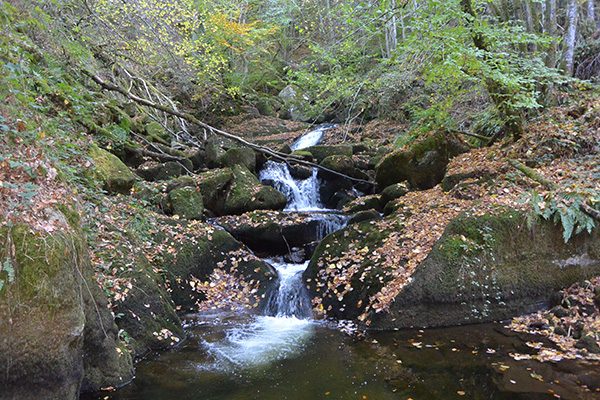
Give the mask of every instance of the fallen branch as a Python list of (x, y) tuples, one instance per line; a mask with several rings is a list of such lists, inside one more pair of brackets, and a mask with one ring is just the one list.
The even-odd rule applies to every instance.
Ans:
[[(543, 185), (546, 189), (551, 190), (557, 190), (561, 187), (555, 183), (543, 177), (533, 169), (526, 166), (518, 161), (514, 159), (509, 159), (508, 162), (515, 168), (521, 172), (529, 178)], [(600, 212), (582, 201), (579, 205), (580, 211), (584, 213), (596, 221), (600, 221)]]
[(266, 147), (254, 144), (240, 137), (218, 129), (211, 126), (199, 120), (192, 115), (187, 113), (183, 113), (160, 104), (156, 104), (146, 99), (139, 97), (120, 87), (104, 80), (88, 71), (83, 68), (82, 72), (103, 88), (107, 90), (117, 92), (139, 104), (153, 108), (182, 119), (206, 129), (220, 136), (225, 137), (240, 143), (254, 150), (276, 159), (286, 162), (291, 162), (320, 169), (356, 182), (374, 184), (369, 181), (352, 177), (308, 161), (283, 153), (272, 150)]

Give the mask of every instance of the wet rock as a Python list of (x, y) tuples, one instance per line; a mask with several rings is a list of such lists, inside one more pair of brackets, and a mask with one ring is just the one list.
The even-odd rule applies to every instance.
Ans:
[(376, 179), (380, 186), (384, 187), (407, 180), (412, 187), (416, 187), (420, 189), (429, 189), (441, 182), (444, 177), (449, 159), (467, 150), (467, 146), (454, 135), (446, 132), (437, 132), (437, 133), (414, 144), (408, 149), (397, 150), (384, 157), (376, 167)]
[(561, 306), (556, 306), (558, 307), (554, 307), (551, 311), (557, 318), (561, 318), (565, 317), (569, 315), (569, 311), (563, 307)]
[(335, 219), (332, 224), (320, 216), (308, 213), (294, 212), (260, 211), (259, 210), (234, 217), (230, 216), (216, 218), (214, 222), (229, 232), (237, 239), (243, 242), (255, 251), (282, 254), (288, 253), (291, 247), (301, 247), (305, 244), (321, 239), (327, 233), (334, 229), (335, 221), (341, 221), (341, 217), (331, 216)]
[(117, 193), (128, 194), (135, 181), (135, 176), (130, 170), (119, 158), (95, 145), (90, 145), (89, 154), (94, 161), (96, 168), (95, 172), (97, 179), (103, 182), (103, 189), (110, 193)]
[(287, 144), (282, 145), (278, 150), (278, 152), (285, 154), (291, 154), (292, 152), (292, 150), (289, 144), (285, 143)]
[(280, 192), (269, 186), (262, 185), (252, 173), (244, 167), (240, 166), (234, 166), (232, 170), (234, 177), (230, 188), (225, 199), (224, 207), (222, 213), (225, 214), (241, 214), (245, 212), (256, 210), (279, 210), (284, 208), (287, 203), (286, 197)]
[(143, 165), (134, 171), (135, 173), (142, 178), (147, 181), (156, 181), (167, 180), (182, 175), (183, 171), (182, 165), (177, 162), (171, 161), (164, 163), (160, 164), (148, 165)]
[[(319, 165), (323, 167), (340, 173), (351, 177), (355, 177), (355, 170), (354, 161), (351, 156), (333, 155), (325, 158)], [(319, 170), (319, 174), (326, 178), (332, 178), (336, 176), (328, 172), (323, 170)]]
[(296, 164), (297, 165), (289, 165), (289, 168), (290, 174), (293, 178), (302, 180), (305, 179), (312, 177), (313, 173), (313, 169), (310, 167), (308, 167)]

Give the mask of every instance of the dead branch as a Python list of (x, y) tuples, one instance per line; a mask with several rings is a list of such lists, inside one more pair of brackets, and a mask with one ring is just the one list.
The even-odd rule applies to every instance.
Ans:
[(308, 161), (283, 153), (275, 151), (263, 146), (252, 143), (240, 137), (213, 127), (199, 120), (189, 113), (184, 113), (170, 108), (160, 104), (156, 104), (146, 99), (137, 96), (118, 86), (104, 80), (85, 69), (81, 71), (106, 90), (117, 92), (139, 104), (159, 110), (171, 115), (185, 120), (208, 130), (220, 136), (228, 138), (254, 150), (276, 159), (286, 162), (293, 162), (298, 164), (316, 168), (348, 179), (357, 182), (372, 184), (372, 182), (357, 178), (352, 177)]

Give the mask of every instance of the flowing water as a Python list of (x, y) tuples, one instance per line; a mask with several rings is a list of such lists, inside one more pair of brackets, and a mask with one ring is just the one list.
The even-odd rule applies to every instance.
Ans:
[[(513, 360), (508, 354), (532, 352), (525, 342), (532, 337), (516, 335), (498, 324), (490, 324), (455, 328), (372, 333), (367, 336), (354, 336), (343, 333), (345, 326), (311, 319), (310, 301), (302, 282), (302, 274), (309, 262), (287, 263), (281, 258), (266, 259), (279, 272), (278, 287), (272, 293), (261, 315), (226, 312), (222, 311), (188, 316), (185, 320), (188, 339), (176, 349), (147, 357), (136, 365), (136, 378), (131, 384), (117, 391), (88, 396), (83, 399), (148, 400), (287, 399), (300, 400), (323, 399), (537, 399), (595, 399), (594, 394), (584, 391), (569, 374), (582, 367), (575, 362), (563, 364), (566, 368), (564, 372), (549, 364)], [(262, 181), (269, 181), (289, 197), (288, 211), (311, 211), (320, 222), (317, 228), (321, 237), (344, 226), (345, 217), (324, 210), (318, 200), (319, 183), (315, 172), (305, 180), (293, 179), (286, 164), (268, 163), (260, 174)], [(298, 141), (295, 149), (317, 144), (324, 130), (309, 133)]]

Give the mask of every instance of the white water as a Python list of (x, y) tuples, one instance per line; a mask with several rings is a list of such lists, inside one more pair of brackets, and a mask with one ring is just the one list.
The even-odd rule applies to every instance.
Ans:
[(301, 137), (294, 143), (290, 146), (292, 150), (298, 150), (306, 148), (317, 144), (321, 139), (323, 135), (324, 131), (331, 128), (337, 126), (332, 124), (323, 124), (318, 127), (314, 130), (306, 134)]
[(268, 316), (259, 316), (249, 323), (237, 325), (226, 330), (226, 338), (212, 342), (204, 341), (204, 345), (215, 361), (210, 367), (226, 372), (240, 372), (244, 370), (254, 370), (261, 367), (267, 367), (275, 361), (294, 357), (303, 351), (305, 345), (312, 335), (313, 331), (313, 321), (308, 319), (299, 319), (294, 317)]
[[(286, 263), (279, 259), (266, 260), (277, 270), (279, 278), (278, 289), (271, 293), (264, 310), (265, 316), (254, 317), (251, 322), (233, 324), (225, 328), (225, 339), (204, 340), (203, 344), (215, 362), (211, 368), (227, 372), (255, 371), (276, 361), (294, 357), (303, 351), (304, 347), (313, 334), (314, 324), (309, 296), (302, 280), (302, 274), (308, 265), (309, 261), (300, 264)], [(323, 207), (319, 200), (319, 190), (320, 182), (315, 168), (311, 177), (301, 180), (292, 178), (287, 164), (268, 161), (259, 174), (260, 181), (267, 181), (284, 194), (289, 201), (285, 211), (324, 211)], [(319, 218), (318, 237), (321, 238), (343, 226), (347, 218), (337, 214), (321, 214), (314, 217)], [(319, 141), (324, 131), (332, 126), (321, 126), (298, 140), (291, 148), (300, 149), (314, 145)]]
[(320, 201), (319, 189), (320, 181), (317, 176), (317, 169), (313, 168), (311, 177), (302, 180), (293, 178), (291, 175), (287, 164), (268, 161), (259, 174), (259, 179), (263, 182), (267, 181), (273, 184), (274, 188), (284, 194), (289, 201), (284, 211), (322, 211), (323, 207)]

